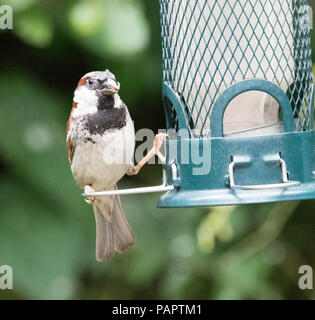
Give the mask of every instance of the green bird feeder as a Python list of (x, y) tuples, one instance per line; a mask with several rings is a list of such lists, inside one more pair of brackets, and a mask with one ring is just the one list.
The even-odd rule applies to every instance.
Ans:
[(308, 1), (296, 0), (160, 0), (163, 61), (163, 97), (167, 129), (175, 132), (166, 143), (167, 159), (165, 166), (167, 186), (173, 187), (161, 196), (158, 207), (184, 207), (228, 205), (310, 199), (315, 198), (315, 154), (313, 82)]

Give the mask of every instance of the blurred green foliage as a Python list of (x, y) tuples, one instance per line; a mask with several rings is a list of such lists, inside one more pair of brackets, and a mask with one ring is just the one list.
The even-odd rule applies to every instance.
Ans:
[[(156, 130), (164, 127), (164, 117), (161, 102), (161, 60), (159, 10), (158, 1), (132, 0), (88, 0), (70, 1), (8, 0), (4, 2), (14, 7), (14, 31), (0, 31), (1, 49), (0, 100), (0, 264), (10, 264), (14, 271), (14, 291), (0, 291), (0, 299), (74, 299), (169, 299), (173, 298), (200, 299), (256, 299), (315, 298), (314, 291), (302, 291), (298, 289), (298, 267), (303, 264), (315, 265), (315, 229), (314, 201), (215, 208), (179, 209), (156, 209), (157, 195), (138, 195), (122, 197), (124, 208), (137, 236), (136, 244), (128, 253), (116, 256), (114, 260), (105, 264), (96, 263), (94, 254), (95, 230), (92, 208), (85, 204), (73, 180), (68, 163), (65, 144), (65, 125), (71, 108), (73, 91), (77, 81), (88, 71), (108, 68), (116, 74), (121, 83), (121, 95), (128, 105), (137, 129), (146, 127)], [(120, 183), (121, 187), (152, 185), (160, 182), (160, 166), (147, 166), (138, 177), (127, 177)]]

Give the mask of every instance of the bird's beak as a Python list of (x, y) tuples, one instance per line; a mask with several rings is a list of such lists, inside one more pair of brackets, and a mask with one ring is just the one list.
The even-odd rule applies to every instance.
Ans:
[(105, 83), (102, 89), (98, 90), (99, 92), (100, 93), (104, 95), (112, 95), (116, 94), (119, 90), (120, 89), (120, 85), (119, 83), (115, 84), (111, 83), (112, 84)]

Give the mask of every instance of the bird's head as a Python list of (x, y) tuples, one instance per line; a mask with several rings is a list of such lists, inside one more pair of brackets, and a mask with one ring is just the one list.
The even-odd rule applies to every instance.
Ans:
[(112, 95), (116, 94), (119, 90), (120, 86), (119, 82), (116, 80), (115, 75), (108, 70), (104, 71), (101, 71), (91, 72), (87, 74), (80, 80), (85, 79), (84, 84), (81, 84), (91, 91), (97, 96), (104, 95)]
[(97, 111), (99, 102), (101, 99), (102, 101), (107, 98), (113, 100), (118, 98), (118, 92), (120, 88), (120, 84), (116, 79), (115, 75), (108, 70), (103, 71), (98, 71), (90, 72), (84, 75), (80, 80), (75, 91), (73, 100), (78, 112), (76, 113), (92, 113)]

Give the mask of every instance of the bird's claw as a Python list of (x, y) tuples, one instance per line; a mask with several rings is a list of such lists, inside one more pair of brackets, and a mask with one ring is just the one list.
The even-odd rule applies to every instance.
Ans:
[(126, 173), (126, 174), (130, 176), (131, 175), (136, 175), (137, 173), (135, 165), (131, 164), (128, 169)]
[(169, 138), (167, 134), (163, 133), (160, 133), (155, 136), (153, 148), (154, 152), (155, 155), (159, 157), (159, 158), (164, 164), (165, 160), (165, 157), (161, 152), (160, 150), (165, 140)]
[[(84, 189), (84, 193), (94, 193), (95, 191), (90, 185), (86, 185)], [(89, 197), (85, 197), (85, 202), (91, 205), (94, 203), (95, 199), (95, 197), (93, 196)]]

